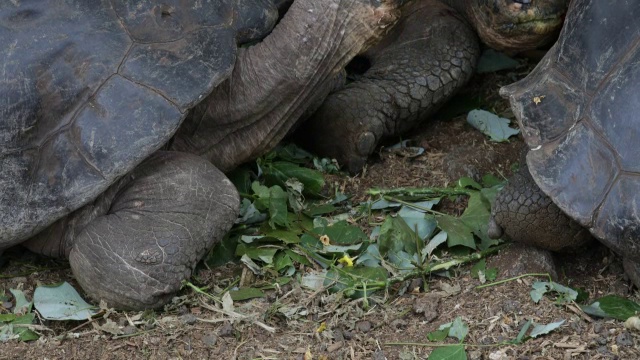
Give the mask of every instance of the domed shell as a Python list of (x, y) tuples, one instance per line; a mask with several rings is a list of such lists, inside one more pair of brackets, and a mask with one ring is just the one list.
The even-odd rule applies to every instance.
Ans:
[[(83, 0), (43, 1), (5, 1), (0, 6), (0, 180), (0, 250), (28, 238), (59, 218), (91, 201), (115, 181), (168, 141), (182, 122), (188, 109), (208, 95), (212, 89), (231, 74), (236, 55), (236, 32), (247, 32), (247, 21), (238, 21), (238, 1), (245, 7), (254, 3), (268, 4), (266, 0), (145, 1), (89, 1)], [(269, 2), (270, 8), (257, 9), (254, 23), (271, 28), (277, 12)], [(261, 34), (268, 30), (256, 27), (255, 32)]]
[(536, 183), (567, 214), (584, 226), (613, 250), (640, 262), (640, 21), (640, 2), (628, 0), (601, 1), (597, 0), (573, 0), (558, 41), (533, 71), (525, 79), (503, 88), (500, 92), (509, 98), (529, 149), (527, 163)]

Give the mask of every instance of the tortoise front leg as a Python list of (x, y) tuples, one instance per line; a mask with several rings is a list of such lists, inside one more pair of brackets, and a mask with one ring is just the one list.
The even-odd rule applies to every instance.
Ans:
[(363, 57), (369, 61), (371, 66), (364, 74), (341, 90), (331, 94), (312, 118), (307, 121), (298, 133), (304, 139), (303, 143), (322, 156), (334, 158), (351, 173), (358, 173), (381, 141), (401, 134), (414, 127), (431, 115), (471, 78), (479, 52), (478, 40), (470, 27), (455, 15), (454, 10), (437, 1), (419, 1), (405, 7), (400, 21), (381, 43), (367, 52)]
[[(228, 179), (210, 163), (197, 156), (175, 152), (158, 152), (146, 160), (131, 173), (114, 185), (92, 204), (88, 205), (55, 224), (42, 234), (28, 243), (29, 249), (48, 254), (62, 253), (68, 256), (74, 275), (87, 294), (97, 300), (105, 300), (109, 306), (121, 309), (143, 309), (160, 307), (170, 300), (180, 288), (182, 281), (190, 276), (194, 267), (215, 242), (219, 241), (231, 227), (238, 214), (239, 199), (236, 189)], [(50, 241), (54, 229), (68, 229), (63, 234), (62, 241)]]

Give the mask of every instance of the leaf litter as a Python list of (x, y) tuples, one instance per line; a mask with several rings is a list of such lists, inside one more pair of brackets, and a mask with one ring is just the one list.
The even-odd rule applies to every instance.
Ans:
[[(473, 358), (479, 354), (473, 343), (501, 344), (498, 334), (512, 334), (511, 343), (485, 353), (495, 359), (522, 351), (532, 342), (531, 349), (542, 348), (552, 351), (554, 342), (538, 342), (556, 331), (566, 335), (571, 326), (579, 326), (568, 312), (561, 311), (570, 301), (557, 301), (564, 296), (555, 285), (549, 285), (537, 304), (513, 293), (503, 294), (505, 287), (532, 286), (531, 282), (524, 280), (496, 286), (496, 291), (477, 291), (472, 289), (484, 280), (491, 283), (489, 262), (473, 259), (474, 269), (471, 273), (456, 265), (448, 269), (436, 266), (496, 245), (482, 238), (481, 219), (487, 215), (480, 207), (495, 195), (494, 182), (475, 180), (479, 187), (467, 180), (445, 187), (480, 193), (468, 194), (441, 194), (437, 199), (421, 200), (395, 193), (390, 196), (402, 202), (384, 200), (385, 196), (369, 194), (364, 198), (350, 198), (344, 187), (336, 186), (327, 194), (327, 182), (336, 182), (336, 164), (332, 160), (312, 158), (290, 146), (278, 154), (263, 158), (249, 170), (239, 175), (245, 181), (237, 186), (243, 194), (243, 212), (236, 229), (207, 261), (210, 266), (241, 258), (254, 267), (239, 277), (231, 273), (225, 275), (225, 266), (197, 272), (192, 280), (201, 292), (185, 291), (160, 313), (149, 312), (134, 314), (112, 312), (94, 317), (93, 324), (101, 323), (98, 329), (105, 337), (132, 336), (151, 342), (150, 334), (175, 332), (179, 322), (190, 323), (188, 314), (201, 324), (225, 324), (214, 337), (236, 336), (241, 333), (251, 333), (252, 328), (281, 331), (311, 321), (316, 329), (325, 325), (317, 340), (349, 344), (353, 336), (364, 344), (365, 338), (354, 332), (354, 319), (380, 319), (373, 329), (388, 327), (398, 329), (400, 340), (412, 333), (407, 326), (406, 300), (414, 296), (449, 290), (452, 295), (442, 298), (436, 320), (464, 323), (473, 336), (463, 343), (455, 336), (445, 338), (453, 346), (439, 348), (403, 347), (402, 353), (423, 354), (423, 358), (437, 358), (439, 352), (444, 352), (445, 358)], [(466, 309), (488, 302), (509, 304), (520, 300), (519, 310), (512, 312), (504, 310), (492, 315), (469, 314)], [(316, 354), (323, 351), (308, 344), (293, 346), (280, 342), (281, 347), (273, 346), (264, 354)], [(554, 303), (561, 318), (542, 320), (517, 314)], [(401, 240), (402, 247), (390, 245), (381, 253), (378, 242), (382, 226), (387, 220), (390, 224), (384, 235)], [(606, 300), (589, 302), (601, 313), (627, 307), (614, 302), (609, 306)], [(351, 226), (365, 231), (355, 242), (343, 236)], [(437, 156), (433, 151), (434, 143), (418, 144), (427, 150), (416, 159)], [(355, 273), (347, 268), (378, 269), (379, 275)], [(283, 174), (294, 170), (299, 172), (298, 182), (288, 182)], [(9, 317), (0, 317), (0, 334), (7, 333)], [(448, 233), (442, 227), (448, 220), (462, 223)], [(381, 338), (379, 351), (395, 353), (385, 343), (392, 339)], [(224, 311), (222, 297), (232, 300), (234, 312)], [(566, 346), (576, 339), (563, 335), (557, 346)], [(396, 205), (372, 209), (375, 199)], [(328, 229), (334, 232), (335, 242), (330, 235), (327, 246), (319, 238), (326, 235)], [(32, 310), (27, 323), (41, 326)], [(183, 329), (167, 337), (170, 341), (186, 334)], [(607, 346), (609, 353), (624, 351), (623, 347)], [(385, 189), (403, 187), (398, 183), (387, 183)], [(321, 322), (307, 317), (311, 314), (320, 314)], [(316, 281), (306, 281), (308, 275), (316, 272)], [(620, 333), (613, 346), (623, 344)], [(34, 328), (37, 337), (47, 330)], [(252, 188), (255, 182), (260, 187), (257, 195)], [(10, 294), (5, 302), (16, 303)], [(282, 216), (283, 202), (286, 206), (286, 217)], [(396, 283), (390, 282), (395, 276), (402, 280)], [(220, 316), (204, 316), (206, 311)], [(467, 213), (470, 202), (475, 208)], [(264, 311), (264, 304), (271, 304), (268, 310)], [(238, 253), (241, 242), (245, 248)], [(400, 156), (392, 153), (380, 156)], [(307, 287), (300, 283), (314, 283)], [(303, 165), (304, 170), (294, 169)]]

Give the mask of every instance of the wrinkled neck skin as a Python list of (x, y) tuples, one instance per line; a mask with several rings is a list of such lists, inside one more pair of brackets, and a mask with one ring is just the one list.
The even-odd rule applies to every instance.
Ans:
[(296, 0), (272, 33), (260, 43), (252, 47), (239, 49), (236, 63), (231, 77), (215, 89), (210, 96), (197, 106), (176, 135), (172, 146), (174, 150), (191, 152), (205, 157), (222, 170), (227, 171), (241, 163), (257, 157), (272, 149), (287, 133), (311, 103), (316, 103), (329, 93), (337, 75), (353, 57), (374, 43), (396, 22), (399, 15), (395, 5), (384, 4), (375, 7), (362, 0)]
[(562, 16), (568, 7), (569, 0), (542, 0), (534, 1), (529, 5), (525, 5), (509, 0), (441, 0), (462, 14), (478, 34), (483, 43), (495, 49), (510, 53), (515, 53), (540, 47), (549, 43), (556, 37), (562, 27)]

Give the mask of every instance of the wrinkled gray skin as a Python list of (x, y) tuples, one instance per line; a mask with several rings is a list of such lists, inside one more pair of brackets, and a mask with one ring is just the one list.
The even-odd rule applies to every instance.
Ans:
[(539, 0), (533, 1), (495, 0), (419, 0), (403, 7), (401, 20), (391, 33), (380, 43), (360, 57), (361, 62), (370, 63), (370, 67), (353, 82), (331, 95), (298, 133), (302, 145), (323, 156), (334, 158), (349, 172), (356, 173), (362, 169), (367, 159), (381, 141), (403, 134), (430, 116), (465, 84), (473, 74), (480, 51), (477, 34), (484, 43), (498, 49), (512, 52), (535, 48), (552, 40), (560, 28), (568, 0)]
[(334, 79), (350, 59), (377, 40), (397, 19), (398, 1), (330, 0), (296, 0), (275, 29), (260, 44), (240, 49), (235, 44), (256, 41), (270, 32), (279, 15), (271, 0), (218, 0), (198, 2), (192, 8), (179, 1), (80, 1), (4, 2), (0, 6), (0, 65), (0, 220), (0, 251), (20, 243), (38, 253), (69, 258), (74, 275), (87, 294), (116, 308), (135, 309), (162, 307), (175, 293), (207, 250), (227, 232), (237, 215), (239, 200), (236, 190), (222, 172), (267, 151), (282, 138), (309, 105), (319, 103), (332, 87)]
[[(504, 234), (516, 240), (553, 250), (583, 248), (585, 243), (576, 242), (576, 234), (589, 232), (608, 247), (623, 257), (625, 272), (636, 285), (640, 287), (640, 214), (640, 153), (637, 146), (640, 136), (640, 99), (638, 88), (640, 81), (640, 53), (638, 46), (640, 42), (640, 3), (621, 0), (604, 3), (596, 0), (573, 0), (566, 22), (558, 41), (537, 66), (525, 79), (501, 89), (501, 94), (509, 99), (529, 149), (525, 167), (497, 198), (489, 231), (494, 238)], [(538, 105), (533, 102), (535, 96), (543, 97)], [(540, 203), (548, 204), (541, 207), (535, 205)]]

